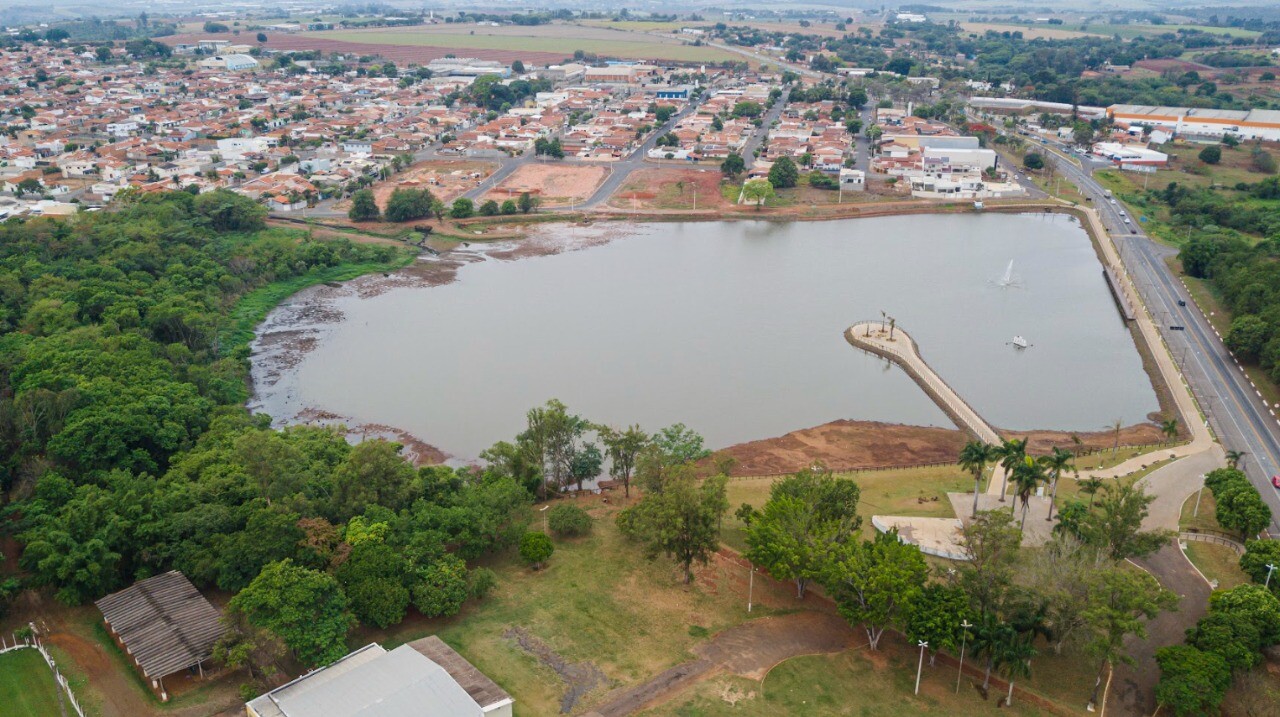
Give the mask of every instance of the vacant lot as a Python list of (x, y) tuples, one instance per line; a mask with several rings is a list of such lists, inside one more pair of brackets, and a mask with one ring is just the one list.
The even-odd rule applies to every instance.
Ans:
[(495, 593), (449, 620), (408, 620), (389, 634), (363, 633), (349, 640), (352, 645), (377, 640), (390, 646), (436, 633), (514, 696), (516, 715), (552, 715), (558, 713), (567, 685), (545, 657), (535, 657), (516, 644), (507, 631), (516, 627), (536, 639), (579, 674), (598, 669), (605, 680), (579, 702), (579, 708), (596, 704), (612, 688), (637, 684), (693, 657), (689, 650), (717, 632), (753, 617), (762, 617), (794, 606), (790, 588), (757, 579), (753, 613), (746, 613), (747, 572), (735, 564), (719, 560), (697, 571), (696, 584), (686, 587), (670, 560), (646, 560), (640, 547), (621, 537), (614, 523), (617, 507), (594, 497), (575, 501), (597, 518), (591, 535), (577, 540), (556, 539), (556, 551), (545, 569), (534, 573), (509, 556), (488, 565), (499, 574)]
[(535, 163), (522, 166), (483, 197), (487, 200), (493, 199), (499, 202), (516, 198), (526, 192), (539, 199), (543, 207), (559, 207), (581, 202), (590, 197), (609, 172), (608, 168), (599, 166), (564, 164), (543, 164)]
[(59, 717), (58, 688), (52, 672), (43, 658), (35, 649), (21, 649), (0, 655), (0, 710), (7, 717)]
[(662, 210), (720, 209), (731, 205), (724, 197), (720, 187), (722, 174), (716, 169), (646, 168), (635, 171), (609, 200), (608, 206), (621, 209)]
[[(428, 189), (438, 198), (447, 203), (476, 185), (496, 170), (496, 165), (491, 162), (468, 160), (429, 160), (410, 166), (406, 171), (371, 186), (380, 209), (385, 209), (388, 200), (393, 191), (398, 188)], [(335, 209), (346, 211), (350, 206), (350, 199), (345, 199), (335, 205)]]
[[(716, 48), (689, 44), (680, 36), (640, 33), (618, 29), (567, 24), (556, 24), (524, 27), (516, 26), (485, 27), (474, 25), (451, 24), (405, 28), (381, 28), (365, 30), (342, 30), (303, 34), (296, 37), (355, 43), (403, 46), (425, 46), (465, 51), (471, 55), (476, 50), (490, 50), (552, 54), (561, 59), (572, 56), (576, 50), (607, 57), (694, 62), (713, 62), (736, 58), (734, 54)], [(544, 61), (539, 55), (534, 61)]]

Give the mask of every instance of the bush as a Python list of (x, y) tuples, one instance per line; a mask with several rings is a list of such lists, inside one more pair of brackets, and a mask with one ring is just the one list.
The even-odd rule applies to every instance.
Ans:
[(520, 540), (519, 549), (519, 554), (522, 560), (535, 570), (541, 569), (554, 551), (554, 546), (549, 536), (543, 533), (530, 531), (525, 533)]
[(1201, 150), (1198, 156), (1201, 161), (1207, 164), (1218, 164), (1221, 159), (1221, 147), (1217, 145), (1210, 145)]
[(839, 187), (839, 182), (837, 178), (831, 176), (818, 171), (808, 174), (808, 182), (813, 188), (828, 190), (837, 190)]
[(375, 197), (372, 191), (368, 189), (362, 189), (355, 192), (352, 196), (352, 203), (348, 213), (349, 219), (353, 221), (366, 221), (377, 220), (380, 216), (380, 211), (377, 205)]
[(1024, 156), (1024, 167), (1029, 170), (1039, 170), (1044, 168), (1045, 164), (1044, 158), (1040, 153), (1030, 152)]
[(585, 535), (591, 531), (592, 519), (586, 512), (577, 506), (562, 503), (551, 508), (548, 514), (548, 524), (551, 532), (558, 536), (571, 537)]
[(447, 554), (420, 572), (420, 581), (412, 587), (413, 605), (426, 617), (450, 616), (457, 614), (471, 591), (468, 581), (467, 570), (464, 561), (453, 555)]
[(519, 211), (516, 202), (513, 200), (508, 199), (503, 202), (500, 208), (500, 213), (503, 215), (514, 215)]
[(475, 569), (470, 572), (468, 582), (468, 590), (470, 597), (477, 599), (484, 599), (492, 590), (496, 586), (497, 580), (496, 573), (490, 569), (481, 567)]
[(495, 216), (499, 214), (500, 210), (498, 203), (494, 200), (488, 200), (481, 204), (478, 212), (483, 216)]
[(465, 198), (459, 198), (453, 202), (449, 213), (452, 218), (459, 219), (463, 219), (471, 217), (474, 213), (474, 204), (472, 200)]

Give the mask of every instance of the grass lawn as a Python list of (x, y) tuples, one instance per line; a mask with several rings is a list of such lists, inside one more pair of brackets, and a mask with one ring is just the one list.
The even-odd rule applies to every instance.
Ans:
[[(944, 714), (950, 717), (966, 717), (991, 714), (995, 709), (995, 693), (986, 701), (966, 683), (958, 694), (954, 693), (956, 672), (952, 667), (925, 667), (919, 696), (913, 695), (916, 658), (906, 646), (891, 645), (874, 654), (852, 650), (836, 655), (799, 657), (784, 662), (773, 669), (761, 683), (740, 677), (723, 676), (702, 682), (672, 702), (642, 713), (646, 717), (713, 717), (721, 715), (772, 717), (776, 715), (858, 715), (862, 717), (894, 717), (907, 714)], [(1012, 710), (1002, 710), (1003, 715), (1039, 715), (1043, 712), (1015, 700)]]
[(1194, 541), (1188, 541), (1184, 552), (1188, 558), (1203, 575), (1211, 581), (1217, 581), (1218, 589), (1228, 589), (1252, 582), (1248, 576), (1239, 568), (1239, 556), (1234, 549), (1224, 545)]
[(35, 649), (21, 649), (0, 655), (0, 707), (0, 711), (7, 717), (57, 717), (61, 714), (59, 710), (58, 687), (52, 672), (43, 658)]
[(310, 33), (309, 36), (345, 42), (440, 47), (467, 50), (481, 49), (561, 53), (568, 57), (578, 50), (603, 56), (636, 59), (658, 59), (688, 62), (713, 62), (739, 58), (737, 54), (709, 46), (687, 45), (638, 33), (620, 34), (616, 39), (565, 36), (564, 31), (542, 32), (531, 26), (526, 34), (497, 33), (455, 34), (449, 32), (340, 30)]
[[(498, 573), (498, 584), (493, 594), (448, 620), (409, 619), (386, 633), (361, 632), (351, 639), (351, 645), (377, 641), (389, 647), (436, 633), (514, 696), (516, 715), (556, 715), (565, 686), (554, 671), (517, 647), (504, 633), (513, 626), (525, 629), (570, 663), (590, 661), (604, 673), (610, 684), (584, 698), (583, 705), (597, 702), (609, 688), (638, 684), (676, 664), (692, 659), (690, 649), (710, 635), (746, 620), (746, 573), (720, 561), (700, 570), (695, 585), (685, 586), (670, 560), (647, 560), (638, 546), (627, 541), (615, 527), (616, 506), (603, 505), (596, 499), (582, 500), (596, 520), (592, 535), (574, 540), (556, 539), (556, 551), (543, 571), (533, 572), (509, 556), (488, 565)], [(793, 606), (790, 588), (769, 586), (755, 585), (756, 608), (750, 617), (762, 617)]]
[[(839, 476), (853, 478), (861, 489), (859, 512), (863, 517), (862, 531), (864, 537), (871, 538), (875, 532), (869, 520), (872, 514), (935, 517), (955, 517), (947, 497), (948, 492), (972, 492), (972, 477), (957, 467), (941, 466), (935, 467), (840, 473)], [(728, 484), (727, 495), (730, 506), (730, 514), (726, 515), (722, 537), (723, 542), (738, 551), (745, 550), (745, 526), (731, 513), (745, 502), (759, 508), (768, 500), (770, 487), (775, 478), (732, 479)]]

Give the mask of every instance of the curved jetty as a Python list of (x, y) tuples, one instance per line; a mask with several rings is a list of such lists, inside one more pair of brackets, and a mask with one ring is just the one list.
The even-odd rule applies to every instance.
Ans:
[(978, 440), (991, 444), (1001, 444), (1001, 439), (994, 429), (945, 382), (920, 356), (916, 342), (902, 330), (879, 321), (858, 322), (845, 331), (845, 337), (853, 346), (883, 357), (899, 365), (935, 402), (959, 427)]

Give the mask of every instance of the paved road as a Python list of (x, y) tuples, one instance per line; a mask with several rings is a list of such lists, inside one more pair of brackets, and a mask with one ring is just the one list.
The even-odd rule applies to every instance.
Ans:
[[(1147, 236), (1135, 218), (1122, 216), (1123, 206), (1111, 202), (1091, 174), (1097, 163), (1087, 161), (1079, 168), (1050, 152), (1049, 157), (1063, 176), (1076, 183), (1097, 208), (1109, 230), (1115, 237), (1126, 267), (1161, 329), (1162, 334), (1225, 448), (1246, 452), (1242, 466), (1273, 512), (1272, 532), (1280, 535), (1280, 491), (1271, 485), (1270, 476), (1280, 474), (1280, 424), (1234, 359), (1227, 351), (1204, 315), (1188, 300), (1185, 289), (1164, 260), (1177, 253), (1175, 249), (1156, 243)], [(1182, 330), (1170, 330), (1173, 325), (1186, 327)]]
[(610, 172), (602, 183), (588, 199), (576, 207), (586, 209), (592, 208), (605, 201), (623, 184), (633, 171), (644, 166), (649, 151), (656, 147), (658, 139), (665, 134), (681, 120), (696, 110), (698, 103), (691, 101), (659, 127), (638, 147), (626, 157), (608, 165)]
[(740, 153), (744, 160), (745, 169), (749, 171), (756, 161), (755, 152), (762, 144), (772, 128), (772, 124), (779, 119), (787, 103), (785, 93), (774, 104), (762, 117), (762, 124), (747, 140)]
[(790, 70), (800, 75), (815, 79), (822, 79), (828, 76), (817, 72), (802, 66), (790, 63), (782, 59), (749, 50), (743, 47), (707, 41), (707, 45), (738, 54), (763, 63), (780, 67), (785, 70)]

